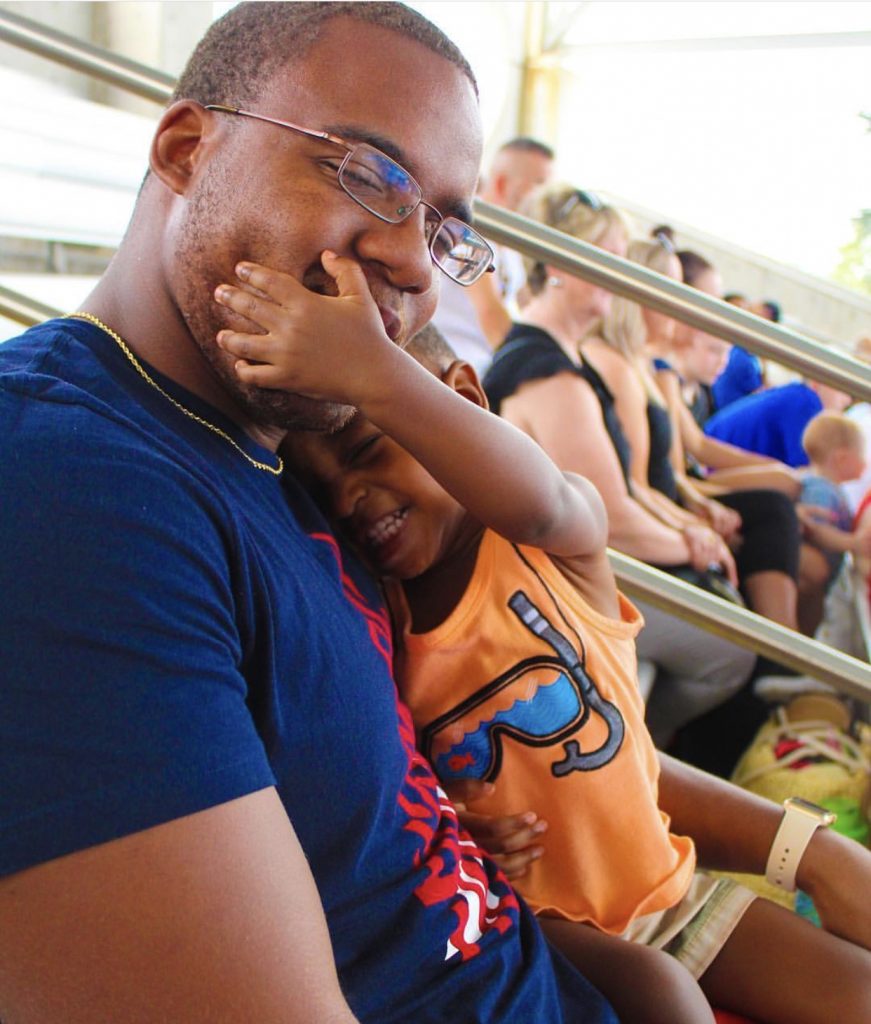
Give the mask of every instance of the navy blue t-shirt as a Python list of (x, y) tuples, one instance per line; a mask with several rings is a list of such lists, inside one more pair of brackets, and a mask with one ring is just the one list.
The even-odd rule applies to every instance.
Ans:
[[(0, 684), (0, 874), (7, 874), (275, 785), (311, 865), (326, 913), (342, 987), (353, 1010), (363, 1021), (613, 1022), (599, 994), (547, 947), (531, 916), (492, 864), (457, 827), (455, 814), (414, 745), (412, 727), (392, 684), (389, 622), (371, 581), (338, 545), (305, 493), (293, 482), (257, 469), (224, 439), (183, 414), (138, 374), (113, 340), (90, 323), (51, 321), (0, 347), (0, 423), (3, 514), (0, 520), (0, 628), (3, 668)], [(274, 465), (277, 459), (198, 398), (150, 370), (166, 393), (228, 433), (253, 459)]]

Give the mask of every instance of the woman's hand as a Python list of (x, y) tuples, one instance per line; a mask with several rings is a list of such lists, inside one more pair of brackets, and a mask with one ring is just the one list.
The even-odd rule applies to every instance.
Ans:
[(534, 812), (529, 811), (515, 815), (497, 817), (470, 810), (468, 804), (491, 794), (494, 788), (491, 783), (484, 783), (474, 780), (465, 780), (443, 786), (454, 803), (460, 823), (497, 864), (509, 880), (525, 875), (530, 865), (544, 854), (544, 848), (536, 842), (547, 829), (547, 823), (539, 819)]
[(740, 514), (734, 510), (713, 499), (704, 499), (700, 513), (708, 522), (714, 531), (718, 534), (729, 544), (741, 530), (742, 522)]
[(714, 565), (719, 566), (733, 586), (737, 586), (737, 572), (733, 556), (721, 537), (708, 526), (701, 524), (686, 526), (683, 532), (690, 554), (690, 564), (698, 571), (702, 572)]

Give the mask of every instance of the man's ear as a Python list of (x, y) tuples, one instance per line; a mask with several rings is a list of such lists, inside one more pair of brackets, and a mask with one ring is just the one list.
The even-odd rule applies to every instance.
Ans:
[(454, 360), (442, 375), (442, 381), (456, 392), (484, 409), (489, 409), (489, 404), (476, 372), (470, 364), (462, 360)]
[(158, 124), (150, 150), (150, 169), (171, 191), (181, 195), (185, 193), (202, 150), (205, 137), (215, 116), (193, 100), (182, 100), (173, 104), (165, 111)]

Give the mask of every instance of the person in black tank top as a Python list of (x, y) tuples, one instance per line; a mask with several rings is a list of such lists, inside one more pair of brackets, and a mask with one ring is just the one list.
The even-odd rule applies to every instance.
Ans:
[[(513, 325), (483, 381), (492, 409), (535, 438), (563, 470), (581, 473), (593, 482), (604, 499), (609, 518), (609, 545), (647, 562), (669, 567), (692, 566), (703, 572), (713, 562), (734, 573), (732, 554), (715, 531), (706, 526), (694, 531), (668, 525), (645, 508), (630, 492), (631, 449), (620, 423), (611, 390), (594, 365), (585, 363), (578, 351), (578, 343), (608, 311), (612, 297), (604, 290), (544, 263), (529, 261), (527, 267), (531, 300), (523, 311), (523, 322)], [(646, 605), (641, 608), (647, 623), (638, 640), (639, 655), (656, 663), (660, 678), (648, 702), (648, 721), (657, 743), (666, 743), (677, 728), (721, 703), (742, 687), (750, 675), (755, 658), (736, 646)], [(563, 185), (549, 187), (534, 194), (524, 212), (533, 219), (622, 256), (626, 249), (627, 231), (620, 215), (589, 193)]]

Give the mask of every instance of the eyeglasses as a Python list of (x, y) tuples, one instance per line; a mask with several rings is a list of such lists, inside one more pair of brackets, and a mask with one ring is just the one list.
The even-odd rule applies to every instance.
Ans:
[(590, 191), (577, 189), (570, 193), (555, 215), (555, 222), (559, 223), (579, 204), (586, 206), (594, 212), (600, 211), (604, 205), (600, 198), (594, 193)]
[(470, 286), (485, 273), (495, 269), (493, 250), (483, 237), (468, 224), (453, 216), (443, 217), (435, 207), (423, 200), (421, 188), (409, 172), (380, 150), (365, 143), (351, 144), (330, 133), (305, 128), (295, 124), (221, 104), (208, 104), (205, 109), (247, 117), (283, 127), (309, 137), (321, 139), (342, 147), (347, 152), (336, 172), (339, 184), (352, 200), (382, 221), (395, 224), (406, 220), (420, 205), (435, 214), (426, 218), (425, 235), (433, 263), (451, 279), (461, 285)]

